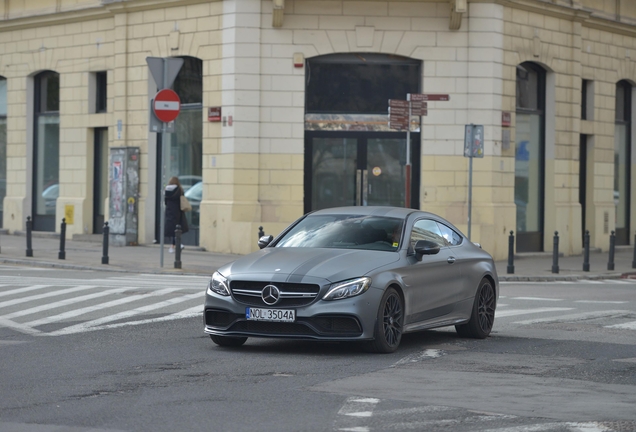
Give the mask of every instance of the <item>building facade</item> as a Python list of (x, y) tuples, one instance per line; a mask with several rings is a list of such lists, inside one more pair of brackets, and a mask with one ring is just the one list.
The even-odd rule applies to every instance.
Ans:
[[(168, 176), (179, 176), (195, 209), (188, 215), (191, 229), (186, 241), (217, 252), (246, 253), (255, 249), (259, 227), (274, 235), (309, 210), (342, 205), (404, 205), (437, 213), (468, 232), (469, 159), (463, 156), (465, 124), (484, 125), (484, 157), (473, 159), (471, 237), (498, 259), (506, 258), (510, 230), (515, 234), (517, 252), (551, 250), (553, 233), (558, 230), (562, 253), (580, 254), (584, 231), (589, 230), (591, 246), (606, 250), (613, 230), (618, 244), (633, 244), (636, 227), (636, 189), (633, 178), (636, 65), (636, 2), (629, 0), (218, 0), (4, 0), (0, 5), (0, 220), (5, 230), (23, 230), (29, 216), (35, 230), (58, 231), (63, 216), (69, 218), (66, 235), (99, 233), (109, 217), (109, 195), (116, 170), (109, 156), (110, 148), (139, 147), (139, 195), (126, 199), (136, 218), (137, 243), (148, 244), (158, 239), (161, 192)], [(181, 97), (181, 112), (170, 134), (151, 129), (149, 108), (159, 87), (148, 69), (146, 57), (180, 57), (184, 61), (172, 87)], [(388, 127), (388, 99), (406, 100), (408, 94), (448, 94), (449, 100), (429, 101), (427, 116), (412, 118), (410, 133)]]

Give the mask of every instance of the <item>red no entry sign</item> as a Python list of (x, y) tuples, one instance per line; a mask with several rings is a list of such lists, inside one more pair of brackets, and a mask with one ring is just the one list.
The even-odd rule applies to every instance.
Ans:
[(156, 94), (153, 105), (153, 111), (158, 119), (163, 122), (170, 122), (176, 119), (180, 112), (180, 98), (173, 90), (167, 89), (163, 89)]

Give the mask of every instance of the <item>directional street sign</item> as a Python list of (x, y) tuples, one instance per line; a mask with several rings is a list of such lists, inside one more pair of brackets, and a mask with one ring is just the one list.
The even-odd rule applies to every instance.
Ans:
[(402, 100), (390, 99), (389, 102), (389, 107), (394, 108), (400, 107), (404, 108), (408, 108), (409, 104), (410, 103), (406, 100)]
[(412, 101), (411, 104), (411, 115), (418, 116), (426, 116), (427, 114), (427, 102), (417, 101)]
[(406, 96), (410, 96), (410, 100), (413, 101), (449, 101), (451, 97), (447, 94), (410, 94)]
[(153, 104), (153, 109), (156, 116), (161, 122), (170, 122), (176, 119), (180, 112), (180, 98), (173, 90), (167, 89), (162, 89), (156, 95)]

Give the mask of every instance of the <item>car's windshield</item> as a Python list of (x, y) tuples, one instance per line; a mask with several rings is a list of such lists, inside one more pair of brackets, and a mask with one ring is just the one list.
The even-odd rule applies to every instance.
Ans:
[(347, 215), (310, 215), (297, 224), (276, 243), (275, 247), (337, 248), (344, 248), (389, 251), (395, 251), (399, 248), (402, 232), (403, 220), (394, 218), (371, 216)]

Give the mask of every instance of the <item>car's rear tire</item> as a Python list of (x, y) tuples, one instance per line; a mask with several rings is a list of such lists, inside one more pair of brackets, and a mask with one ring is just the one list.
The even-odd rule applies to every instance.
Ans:
[(215, 335), (211, 334), (210, 337), (214, 343), (220, 346), (231, 347), (237, 347), (243, 345), (247, 341), (248, 337), (235, 337), (223, 336)]
[(369, 351), (379, 353), (391, 353), (397, 350), (401, 340), (403, 328), (404, 312), (404, 306), (403, 301), (396, 289), (390, 287), (385, 292), (380, 303), (374, 331), (374, 340), (368, 343), (367, 348)]
[(496, 303), (496, 299), (495, 290), (492, 283), (489, 279), (485, 278), (480, 282), (474, 301), (470, 320), (465, 324), (455, 326), (457, 332), (460, 337), (482, 339), (486, 338), (491, 332), (494, 322)]

